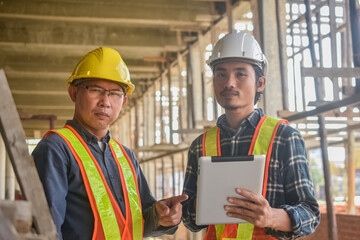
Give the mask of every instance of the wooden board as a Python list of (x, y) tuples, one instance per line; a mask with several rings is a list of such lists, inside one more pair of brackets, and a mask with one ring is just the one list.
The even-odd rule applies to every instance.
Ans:
[(2, 213), (1, 209), (0, 211), (0, 240), (19, 240), (19, 239), (16, 233), (15, 229), (11, 224), (4, 216)]
[(51, 239), (58, 239), (56, 229), (51, 216), (43, 189), (36, 169), (32, 158), (29, 154), (25, 135), (8, 83), (4, 71), (0, 68), (0, 128), (2, 136), (4, 140), (5, 146), (13, 167), (22, 192), (27, 201), (31, 202), (35, 228), (39, 234), (43, 235)]

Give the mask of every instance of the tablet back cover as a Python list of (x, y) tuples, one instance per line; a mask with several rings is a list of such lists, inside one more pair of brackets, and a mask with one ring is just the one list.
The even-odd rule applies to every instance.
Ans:
[(199, 157), (198, 179), (197, 194), (196, 217), (196, 225), (202, 225), (217, 224), (236, 223), (247, 222), (241, 219), (228, 217), (224, 209), (224, 205), (228, 205), (227, 197), (241, 197), (235, 192), (235, 188), (239, 187), (247, 189), (257, 193), (261, 194), (263, 182), (265, 163), (265, 155), (249, 155), (251, 156), (227, 157)]

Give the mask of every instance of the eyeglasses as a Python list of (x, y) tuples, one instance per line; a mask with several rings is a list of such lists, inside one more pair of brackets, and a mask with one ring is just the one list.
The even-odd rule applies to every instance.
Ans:
[(98, 86), (77, 86), (79, 87), (88, 90), (90, 96), (95, 98), (99, 98), (105, 95), (106, 92), (108, 92), (108, 97), (113, 100), (118, 100), (123, 99), (121, 98), (127, 94), (125, 92), (121, 90), (115, 89), (108, 90)]

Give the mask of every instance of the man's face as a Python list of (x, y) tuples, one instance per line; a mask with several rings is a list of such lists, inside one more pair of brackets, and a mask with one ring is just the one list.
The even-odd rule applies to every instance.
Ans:
[[(122, 94), (123, 90), (119, 85), (111, 81), (99, 80), (89, 80), (77, 86), (69, 86), (69, 94), (75, 105), (75, 115), (74, 119), (81, 123), (86, 128), (92, 132), (104, 130), (108, 130), (110, 125), (116, 120), (124, 104), (126, 103), (127, 97)], [(104, 92), (103, 90), (114, 90), (112, 93)], [(112, 94), (114, 93), (121, 93), (119, 94)]]
[(256, 78), (255, 71), (252, 65), (247, 63), (241, 62), (230, 61), (217, 64), (214, 69), (214, 73), (213, 80), (215, 95), (218, 102), (225, 110), (238, 110), (245, 109), (252, 110), (254, 107), (254, 100), (256, 92), (261, 92), (264, 88), (266, 79), (262, 76), (256, 84)]

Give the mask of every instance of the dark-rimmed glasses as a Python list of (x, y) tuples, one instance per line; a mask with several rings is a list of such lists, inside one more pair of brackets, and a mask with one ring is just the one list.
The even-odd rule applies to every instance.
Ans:
[(90, 96), (95, 98), (99, 98), (104, 96), (107, 91), (108, 93), (108, 97), (113, 100), (119, 100), (123, 98), (126, 94), (124, 91), (117, 89), (112, 89), (108, 90), (103, 88), (99, 86), (91, 86), (93, 85), (88, 86), (84, 86), (78, 85), (77, 87), (83, 88), (87, 90), (88, 91)]

